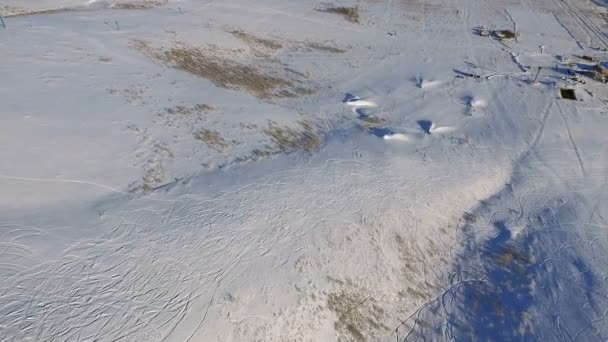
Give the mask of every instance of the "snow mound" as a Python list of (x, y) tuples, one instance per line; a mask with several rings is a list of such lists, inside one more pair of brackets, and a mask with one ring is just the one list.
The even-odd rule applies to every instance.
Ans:
[(364, 100), (360, 99), (356, 98), (358, 99), (353, 99), (346, 102), (346, 105), (355, 108), (371, 108), (378, 107), (376, 103), (370, 100)]
[(413, 140), (413, 136), (411, 134), (403, 133), (392, 133), (384, 135), (383, 139), (385, 140), (392, 141), (406, 142), (410, 142)]
[(106, 0), (90, 0), (87, 2), (87, 6), (96, 9), (108, 8), (112, 5)]
[(479, 98), (474, 98), (470, 101), (469, 105), (474, 108), (483, 108), (487, 107), (487, 102), (485, 99)]
[(443, 82), (438, 80), (424, 80), (420, 82), (420, 88), (425, 89), (431, 89), (439, 87)]

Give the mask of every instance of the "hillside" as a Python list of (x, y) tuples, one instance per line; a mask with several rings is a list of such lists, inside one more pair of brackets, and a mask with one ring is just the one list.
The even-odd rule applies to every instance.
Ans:
[(2, 61), (0, 159), (0, 275), (0, 341), (529, 341), (605, 341), (608, 284), (608, 87), (594, 71), (595, 65), (608, 58), (608, 38), (604, 33), (608, 11), (602, 4), (578, 0), (367, 0), (327, 3), (319, 1), (171, 0), (5, 0), (0, 4)]

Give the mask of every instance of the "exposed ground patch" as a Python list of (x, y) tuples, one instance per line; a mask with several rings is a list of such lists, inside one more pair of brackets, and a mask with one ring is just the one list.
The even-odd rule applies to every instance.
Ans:
[[(53, 8), (47, 9), (30, 9), (19, 7), (5, 5), (0, 7), (0, 16), (7, 17), (27, 16), (38, 15), (43, 15), (69, 12), (93, 10), (100, 7), (95, 7), (95, 3), (90, 7), (82, 6)], [(161, 6), (166, 4), (168, 0), (144, 0), (142, 1), (131, 1), (121, 2), (110, 5), (106, 4), (106, 8), (122, 10), (145, 10)]]
[(112, 95), (119, 95), (123, 97), (129, 104), (136, 105), (142, 105), (146, 104), (146, 97), (145, 95), (149, 88), (149, 86), (137, 85), (133, 85), (128, 87), (120, 89), (112, 88), (108, 88), (107, 92)]
[(137, 1), (129, 2), (124, 2), (115, 4), (111, 6), (112, 8), (121, 9), (149, 9), (163, 5), (167, 3), (167, 1), (153, 0), (142, 0), (144, 1), (135, 2)]
[(206, 144), (210, 148), (218, 152), (222, 152), (228, 145), (228, 142), (223, 138), (219, 132), (205, 129), (201, 129), (193, 134), (194, 138)]
[(330, 45), (323, 44), (318, 42), (305, 42), (298, 47), (298, 50), (311, 51), (316, 51), (326, 53), (345, 53), (346, 51), (345, 49), (337, 47)]
[[(361, 342), (368, 341), (367, 336), (374, 336), (373, 331), (384, 329), (390, 329), (382, 324), (385, 314), (385, 310), (381, 307), (367, 290), (354, 287), (351, 283), (349, 286), (341, 286), (342, 290), (329, 294), (327, 300), (327, 308), (334, 312), (337, 318), (335, 322), (335, 329), (340, 335), (340, 341), (346, 341)], [(347, 284), (341, 281), (339, 282), (346, 285)]]
[(339, 15), (343, 17), (347, 20), (354, 23), (360, 23), (360, 19), (361, 20), (358, 6), (351, 7), (335, 6), (331, 4), (323, 8), (316, 10), (323, 12), (335, 14)]
[(320, 126), (310, 121), (302, 121), (298, 122), (298, 127), (294, 128), (286, 125), (282, 125), (270, 120), (267, 127), (263, 128), (262, 132), (270, 138), (272, 145), (268, 145), (264, 150), (257, 149), (253, 151), (254, 155), (259, 156), (265, 156), (280, 153), (291, 153), (297, 151), (313, 152), (319, 150), (322, 145), (324, 132)]
[(138, 40), (132, 44), (135, 48), (149, 56), (175, 68), (208, 80), (218, 87), (229, 89), (245, 91), (261, 99), (294, 97), (315, 93), (314, 89), (306, 87), (300, 76), (295, 73), (284, 73), (280, 76), (278, 72), (271, 71), (274, 66), (267, 61), (263, 61), (259, 64), (266, 64), (264, 69), (260, 66), (249, 65), (230, 58), (225, 54), (219, 53), (209, 48), (188, 46), (184, 44), (178, 45), (168, 48), (154, 48), (144, 41)]
[(179, 105), (172, 107), (165, 108), (159, 115), (160, 117), (164, 119), (166, 125), (171, 126), (178, 126), (184, 124), (189, 125), (203, 121), (206, 115), (216, 110), (214, 107), (206, 104), (197, 104), (193, 106), (183, 105)]
[(143, 169), (144, 167), (143, 185), (138, 185), (130, 189), (133, 192), (139, 192), (141, 191), (146, 192), (152, 190), (157, 186), (163, 183), (167, 176), (167, 166), (170, 160), (174, 159), (174, 153), (164, 144), (155, 144), (151, 154), (144, 164)]
[(232, 30), (234, 31), (229, 31), (233, 36), (247, 44), (251, 49), (254, 55), (262, 57), (267, 56), (271, 53), (282, 48), (282, 44), (274, 40), (267, 39), (258, 37), (254, 35), (238, 30)]
[(22, 15), (27, 13), (29, 12), (27, 9), (13, 6), (3, 5), (4, 6), (0, 6), (0, 16), (6, 17)]

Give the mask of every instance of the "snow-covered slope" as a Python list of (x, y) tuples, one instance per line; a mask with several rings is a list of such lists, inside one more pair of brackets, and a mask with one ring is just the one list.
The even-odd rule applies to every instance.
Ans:
[[(6, 28), (0, 28), (2, 123), (0, 138), (0, 247), (0, 341), (231, 341), (578, 340), (600, 341), (608, 337), (605, 324), (608, 272), (606, 128), (608, 128), (607, 85), (579, 75), (575, 81), (567, 69), (590, 70), (592, 63), (579, 57), (607, 58), (601, 6), (577, 0), (503, 1), (490, 0), (364, 1), (328, 4), (314, 1), (152, 1), (6, 0), (0, 6)], [(517, 39), (505, 40), (477, 35), (478, 29), (518, 31)], [(576, 101), (560, 98), (560, 88), (574, 89)]]

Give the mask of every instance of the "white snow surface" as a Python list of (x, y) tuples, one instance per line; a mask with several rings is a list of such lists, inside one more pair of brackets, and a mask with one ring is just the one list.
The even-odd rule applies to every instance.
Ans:
[[(608, 59), (602, 4), (575, 0), (501, 1), (496, 0), (340, 1), (336, 6), (358, 6), (358, 23), (325, 10), (329, 4), (318, 1), (175, 0), (169, 1), (4, 0), (0, 5), (1, 98), (0, 171), (0, 341), (563, 341), (607, 341), (608, 275), (608, 87), (581, 75), (576, 82), (567, 73), (566, 59), (583, 69), (590, 64), (577, 55)], [(474, 35), (478, 26), (491, 30), (514, 30), (521, 34), (514, 41)], [(577, 101), (560, 98), (560, 88), (574, 88)]]

